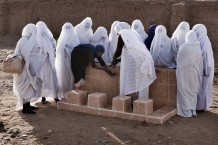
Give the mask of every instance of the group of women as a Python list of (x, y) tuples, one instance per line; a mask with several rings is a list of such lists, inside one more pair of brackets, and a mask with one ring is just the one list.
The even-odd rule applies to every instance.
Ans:
[[(44, 22), (39, 21), (36, 25), (32, 24), (26, 25), (23, 30), (21, 39), (18, 41), (15, 52), (17, 57), (25, 60), (25, 66), (23, 72), (14, 76), (13, 90), (18, 99), (17, 104), (17, 109), (23, 109), (23, 113), (28, 113), (33, 114), (35, 108), (28, 103), (36, 100), (41, 97), (47, 97), (51, 96), (57, 100), (65, 97), (67, 93), (74, 88), (74, 77), (71, 68), (71, 54), (74, 48), (80, 44), (90, 44), (94, 46), (103, 45), (105, 50), (102, 57), (105, 62), (113, 65), (117, 60), (121, 59), (120, 86), (120, 95), (124, 96), (135, 92), (139, 92), (139, 98), (146, 99), (148, 98), (149, 85), (156, 79), (155, 67), (172, 68), (176, 68), (177, 82), (177, 103), (178, 115), (189, 117), (196, 115), (196, 110), (207, 110), (212, 102), (212, 88), (214, 69), (214, 64), (213, 53), (210, 41), (207, 35), (207, 30), (204, 24), (197, 24), (190, 31), (190, 25), (186, 22), (181, 22), (176, 29), (171, 38), (167, 36), (167, 29), (162, 25), (156, 26), (155, 24), (150, 26), (146, 32), (141, 20), (134, 20), (131, 26), (128, 23), (116, 21), (112, 24), (109, 36), (107, 30), (101, 26), (93, 33), (92, 26), (92, 19), (88, 16), (79, 24), (75, 26), (68, 22), (63, 25), (57, 44), (51, 32)], [(122, 47), (122, 52), (117, 52), (118, 47)]]

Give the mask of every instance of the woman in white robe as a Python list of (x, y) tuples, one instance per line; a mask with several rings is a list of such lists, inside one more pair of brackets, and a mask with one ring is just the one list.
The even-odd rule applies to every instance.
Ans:
[[(117, 36), (118, 34), (118, 38), (119, 36), (118, 32), (119, 32), (124, 29), (131, 29), (130, 25), (128, 23), (124, 22), (119, 22), (115, 25), (114, 29), (114, 33), (115, 32)], [(118, 39), (117, 42), (116, 47), (114, 53), (112, 57), (112, 63), (116, 62), (114, 63), (118, 64), (116, 63), (120, 62), (120, 58), (121, 60), (120, 56), (118, 61), (118, 59), (114, 59), (114, 56), (117, 54), (115, 54), (117, 50), (118, 44)], [(137, 33), (137, 37), (141, 37), (138, 35)]]
[(197, 110), (208, 110), (208, 108), (212, 105), (213, 99), (213, 88), (214, 70), (214, 59), (213, 52), (212, 48), (211, 43), (207, 35), (207, 30), (204, 24), (197, 24), (191, 29), (196, 32), (198, 40), (200, 43), (202, 53), (203, 61), (203, 66), (204, 64), (203, 71), (203, 78), (201, 87), (198, 95)]
[(92, 19), (89, 17), (86, 18), (79, 24), (75, 26), (75, 30), (80, 42), (80, 44), (89, 44), (90, 40), (90, 38), (93, 34), (92, 25)]
[(95, 46), (100, 45), (102, 45), (103, 46), (105, 50), (102, 56), (102, 60), (103, 59), (105, 63), (109, 63), (112, 61), (110, 61), (108, 49), (109, 45), (109, 41), (107, 32), (106, 28), (105, 28), (101, 26), (102, 27), (98, 27), (98, 28), (95, 32), (91, 37), (90, 39), (90, 43), (88, 43)]
[(58, 101), (58, 95), (57, 97), (58, 89), (58, 82), (55, 67), (55, 56), (56, 42), (51, 32), (45, 23), (41, 21), (40, 21), (36, 24), (37, 30), (37, 40), (41, 48), (42, 60), (41, 76), (43, 80), (42, 89), (43, 102), (45, 102), (46, 101), (44, 97), (51, 97)]
[(108, 53), (110, 62), (112, 62), (113, 58), (115, 52), (117, 47), (118, 37), (119, 36), (115, 31), (114, 29), (115, 27), (119, 22), (120, 21), (114, 21), (112, 25), (111, 26), (111, 30), (109, 36), (109, 46), (108, 50), (109, 52)]
[(41, 95), (42, 85), (42, 80), (40, 76), (40, 72), (42, 64), (41, 53), (41, 49), (38, 44), (36, 38), (37, 33), (37, 29), (35, 25), (33, 24), (28, 24), (23, 28), (22, 35), (21, 39), (18, 42), (15, 51), (15, 55), (20, 59), (24, 59), (25, 63), (22, 73), (13, 75), (13, 91), (15, 95), (17, 98), (17, 104), (16, 109), (18, 110), (23, 109), (22, 113), (26, 113), (33, 114), (36, 112), (32, 111), (36, 108), (32, 106), (30, 106), (30, 102), (36, 101)]
[(167, 36), (167, 32), (165, 27), (162, 25), (158, 25), (155, 31), (155, 35), (151, 44), (150, 51), (154, 61), (154, 65), (157, 67), (172, 68), (176, 67), (175, 66), (175, 64), (173, 58), (171, 46), (171, 39)]
[(177, 56), (179, 49), (184, 42), (185, 44), (185, 37), (187, 33), (190, 29), (189, 23), (184, 21), (180, 23), (174, 32), (171, 38), (172, 42), (172, 48), (174, 60), (176, 63), (177, 57)]
[(185, 40), (185, 42), (179, 49), (177, 60), (177, 67), (176, 71), (177, 83), (177, 114), (184, 117), (191, 117), (196, 115), (197, 96), (201, 85), (203, 70), (203, 62), (200, 45), (199, 40), (198, 42), (196, 34), (194, 31), (190, 30), (186, 35)]
[[(148, 93), (149, 85), (156, 79), (156, 75), (154, 65), (154, 63), (151, 55), (144, 44), (140, 39), (137, 34), (130, 29), (122, 29), (121, 31), (117, 31), (120, 35), (124, 44), (122, 49), (120, 71), (120, 95), (123, 96), (131, 94), (137, 92), (139, 92), (139, 99), (148, 99), (148, 94), (143, 94), (146, 92)], [(116, 59), (118, 58), (113, 58)]]
[(73, 48), (80, 44), (79, 40), (77, 36), (73, 26), (71, 23), (68, 22), (63, 25), (62, 29), (57, 45), (56, 52), (55, 65), (58, 81), (58, 86), (59, 90), (58, 97), (60, 99), (64, 98), (67, 94), (68, 92), (74, 88), (74, 79), (71, 68), (71, 53), (73, 50)]
[(147, 33), (145, 32), (144, 27), (141, 21), (137, 19), (135, 20), (134, 20), (131, 26), (132, 31), (136, 32), (137, 33), (141, 36), (142, 41), (144, 44), (144, 42), (148, 37)]

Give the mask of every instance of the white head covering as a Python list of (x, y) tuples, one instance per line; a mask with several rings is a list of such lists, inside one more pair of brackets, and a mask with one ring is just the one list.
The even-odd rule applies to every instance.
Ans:
[(190, 117), (196, 114), (197, 97), (202, 81), (203, 63), (200, 46), (195, 32), (194, 31), (190, 31), (186, 34), (185, 41), (185, 42), (179, 49), (177, 61), (177, 68), (176, 72), (177, 82), (177, 114), (181, 116), (188, 117)]
[[(63, 54), (64, 50), (65, 48), (67, 52), (70, 56), (71, 55), (72, 49), (78, 45), (80, 44), (80, 42), (78, 38), (74, 28), (72, 24), (68, 22), (64, 24), (62, 28), (62, 30), (60, 36), (58, 40), (57, 47), (57, 52), (62, 52)], [(69, 48), (66, 48), (65, 46), (66, 44), (69, 44), (73, 47)]]
[(41, 21), (40, 21), (36, 24), (37, 30), (37, 40), (39, 44), (42, 48), (41, 50), (42, 50), (44, 54), (48, 53), (49, 55), (50, 64), (51, 64), (53, 69), (54, 69), (54, 65), (55, 59), (54, 53), (56, 45), (56, 43), (55, 39), (54, 39), (52, 34), (51, 31), (50, 31), (45, 23)]
[(201, 88), (198, 95), (198, 99), (197, 108), (199, 110), (203, 110), (201, 109), (207, 110), (212, 103), (213, 101), (213, 87), (214, 69), (214, 59), (213, 52), (212, 48), (211, 43), (207, 35), (207, 29), (205, 25), (201, 24), (197, 24), (191, 29), (196, 32), (198, 40), (200, 41), (201, 50), (203, 58), (203, 71), (204, 75)]
[(185, 42), (185, 38), (186, 34), (190, 29), (189, 23), (188, 23), (184, 21), (180, 23), (174, 32), (171, 39), (172, 41), (172, 48), (173, 58), (176, 64), (177, 58), (177, 56), (179, 49), (184, 42)]
[(51, 32), (48, 28), (44, 22), (40, 21), (36, 24), (37, 30), (37, 40), (41, 48), (42, 62), (41, 72), (41, 76), (43, 80), (42, 87), (42, 96), (49, 97), (57, 98), (58, 88), (58, 82), (55, 69), (55, 56), (56, 42)]
[(207, 37), (208, 39), (207, 33), (207, 29), (205, 25), (201, 24), (197, 24), (191, 29), (196, 32), (197, 37), (200, 42), (202, 42), (201, 46), (203, 46), (203, 42), (206, 41)]
[(109, 36), (109, 50), (108, 48), (109, 52), (109, 55), (110, 63), (113, 59), (113, 57), (117, 47), (118, 38), (119, 36), (115, 31), (114, 29), (115, 27), (119, 22), (120, 21), (114, 21), (112, 25), (111, 26), (111, 30)]
[(131, 28), (134, 32), (138, 33), (141, 37), (143, 43), (145, 40), (146, 40), (148, 36), (146, 32), (144, 31), (144, 27), (141, 21), (137, 19), (133, 21)]
[(197, 38), (197, 37), (196, 33), (192, 30), (189, 30), (187, 34), (186, 35), (185, 39), (185, 43), (189, 45), (197, 45), (195, 44), (199, 45), (200, 44)]
[(178, 48), (185, 42), (185, 38), (186, 34), (190, 29), (189, 23), (184, 21), (180, 23), (174, 32), (172, 36), (172, 38), (176, 38), (178, 44)]
[(109, 54), (108, 46), (109, 48), (109, 41), (107, 32), (106, 28), (105, 28), (101, 26), (102, 27), (98, 27), (98, 28), (90, 39), (90, 44), (95, 46), (99, 45), (103, 45), (105, 50), (102, 56), (103, 60), (107, 63), (111, 62), (110, 61)]
[[(30, 57), (30, 51), (31, 53), (32, 49), (35, 45), (37, 43), (36, 40), (37, 29), (35, 25), (33, 24), (27, 24), (23, 29), (22, 34), (22, 38), (19, 40), (23, 42), (22, 46), (18, 46), (18, 47), (22, 47), (22, 54), (24, 58), (28, 59), (29, 55)], [(24, 43), (24, 39), (26, 40)], [(26, 39), (27, 37), (27, 41)]]
[[(56, 57), (55, 62), (55, 66), (57, 74), (59, 91), (59, 96), (58, 94), (59, 99), (61, 99), (65, 96), (67, 92), (73, 89), (74, 85), (74, 79), (71, 68), (71, 53), (74, 47), (77, 47), (75, 46), (79, 45), (79, 41), (74, 29), (73, 25), (70, 23), (68, 22), (63, 25), (61, 33), (57, 44)], [(68, 44), (72, 47), (66, 47), (66, 44)]]
[(124, 22), (119, 22), (115, 27), (114, 29), (116, 33), (119, 33), (121, 30), (126, 29), (130, 29), (130, 25), (128, 23)]
[(93, 34), (92, 25), (92, 19), (90, 17), (86, 17), (81, 23), (75, 26), (75, 29), (80, 42), (80, 44), (89, 44), (90, 38)]
[(103, 45), (105, 47), (109, 46), (108, 45), (108, 36), (107, 31), (104, 27), (100, 26), (90, 38), (90, 44), (95, 46), (99, 45)]
[(119, 32), (121, 36), (124, 43), (124, 47), (122, 51), (121, 60), (120, 82), (120, 95), (125, 95), (140, 91), (148, 87), (156, 78), (155, 70), (154, 67), (154, 63), (151, 55), (144, 44), (138, 37), (136, 33), (129, 29), (124, 29)]
[[(199, 40), (201, 48), (203, 58), (204, 62), (204, 72), (207, 76), (208, 75), (214, 71), (214, 61), (213, 52), (212, 48), (211, 43), (207, 35), (207, 27), (206, 29), (205, 25), (201, 24), (198, 24), (196, 25), (191, 29), (196, 32), (198, 40)], [(209, 69), (210, 67), (210, 71)]]
[[(14, 93), (18, 98), (16, 110), (22, 109), (23, 105), (23, 100), (30, 102), (37, 100), (40, 97), (41, 93), (41, 88), (40, 90), (41, 83), (40, 78), (37, 74), (33, 76), (31, 75), (30, 68), (30, 59), (31, 51), (37, 46), (36, 37), (37, 33), (37, 29), (35, 25), (33, 24), (27, 24), (23, 29), (22, 33), (22, 37), (18, 42), (15, 51), (16, 56), (19, 58), (24, 58), (25, 62), (24, 68), (21, 74), (14, 74), (13, 81), (13, 91)], [(38, 66), (40, 66), (40, 57), (39, 59), (31, 63)], [(33, 54), (37, 57), (41, 55), (37, 53)], [(36, 70), (39, 71), (41, 70)]]
[(155, 66), (162, 67), (174, 67), (173, 62), (173, 58), (171, 48), (171, 41), (169, 37), (167, 36), (167, 32), (165, 27), (162, 25), (158, 25), (155, 31), (155, 35), (151, 45), (150, 51), (154, 61)]

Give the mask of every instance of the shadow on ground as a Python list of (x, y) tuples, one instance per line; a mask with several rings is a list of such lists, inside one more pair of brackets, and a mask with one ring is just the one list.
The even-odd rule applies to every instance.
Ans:
[(198, 114), (198, 116), (193, 118), (184, 118), (177, 116), (174, 117), (169, 121), (162, 125), (147, 124), (142, 122), (122, 120), (120, 119), (103, 117), (70, 111), (58, 110), (53, 103), (46, 105), (39, 104), (40, 109), (38, 110), (36, 115), (25, 115), (20, 112), (20, 116), (32, 126), (33, 126), (32, 135), (36, 136), (39, 143), (49, 145), (110, 145), (127, 144), (136, 145), (140, 145), (144, 144), (149, 145), (159, 144), (164, 145), (184, 145), (188, 144), (197, 145), (202, 144), (206, 145), (213, 144), (218, 144), (217, 140), (218, 134), (218, 108), (214, 109), (213, 112), (206, 112)]

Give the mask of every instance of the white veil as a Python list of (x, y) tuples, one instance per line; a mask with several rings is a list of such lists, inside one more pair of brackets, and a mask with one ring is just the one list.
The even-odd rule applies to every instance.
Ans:
[(22, 34), (22, 38), (19, 40), (15, 49), (15, 54), (18, 58), (22, 58), (25, 60), (25, 64), (23, 70), (21, 74), (14, 74), (13, 77), (13, 91), (18, 100), (17, 99), (17, 104), (16, 108), (17, 110), (22, 109), (24, 101), (31, 102), (35, 101), (40, 97), (41, 89), (39, 88), (41, 85), (40, 77), (38, 75), (32, 76), (30, 70), (30, 55), (32, 50), (37, 44), (36, 39), (37, 29), (35, 25), (33, 24), (27, 24), (23, 29)]
[(178, 49), (184, 42), (185, 44), (185, 38), (186, 34), (190, 29), (189, 23), (184, 21), (180, 23), (174, 32), (171, 39), (176, 38), (178, 42)]
[(177, 56), (179, 49), (184, 42), (185, 44), (185, 37), (187, 33), (190, 29), (189, 23), (184, 21), (180, 23), (174, 32), (171, 38), (172, 42), (172, 51), (175, 63), (177, 60)]
[(144, 44), (138, 37), (136, 33), (129, 29), (124, 29), (118, 32), (121, 36), (124, 43), (124, 47), (122, 51), (121, 60), (120, 81), (120, 95), (125, 95), (144, 90), (146, 88), (156, 79), (156, 75), (155, 71), (154, 64), (152, 57), (150, 53)]
[(89, 44), (90, 38), (93, 34), (92, 25), (92, 19), (89, 17), (86, 18), (79, 24), (75, 26), (75, 30), (79, 39), (80, 43), (83, 44)]
[(109, 36), (109, 49), (108, 47), (109, 52), (108, 53), (110, 61), (114, 60), (113, 59), (113, 57), (117, 47), (118, 38), (119, 36), (115, 31), (114, 29), (115, 27), (119, 22), (120, 21), (114, 21), (112, 25), (111, 26), (111, 30)]
[(56, 42), (54, 38), (53, 39), (53, 35), (44, 22), (40, 21), (36, 24), (37, 30), (37, 40), (40, 45), (42, 45), (43, 49), (41, 50), (45, 51), (42, 53), (48, 53), (49, 55), (49, 60), (51, 64), (53, 69), (55, 69), (55, 68), (54, 64), (55, 60), (54, 52), (56, 48)]
[(105, 51), (102, 56), (102, 57), (105, 62), (105, 63), (109, 63), (110, 62), (108, 49), (109, 41), (107, 31), (104, 27), (100, 26), (102, 27), (98, 27), (98, 28), (95, 32), (90, 39), (90, 44), (95, 46), (99, 45), (103, 45), (105, 49)]
[(135, 20), (134, 20), (131, 27), (132, 31), (136, 32), (137, 33), (141, 36), (142, 42), (144, 42), (148, 37), (147, 33), (144, 31), (144, 27), (141, 21), (137, 19)]
[(115, 27), (114, 29), (116, 33), (119, 33), (121, 30), (126, 29), (130, 29), (130, 25), (128, 23), (124, 22), (119, 22)]
[[(74, 85), (74, 79), (73, 74), (71, 68), (71, 53), (74, 47), (78, 45), (79, 45), (79, 41), (73, 26), (71, 23), (68, 22), (63, 25), (62, 29), (57, 45), (56, 53), (55, 66), (57, 74), (59, 91), (59, 96), (58, 94), (59, 99), (61, 99), (65, 96), (67, 92), (73, 89)], [(66, 46), (68, 44), (72, 47), (66, 47)]]
[(201, 24), (197, 24), (191, 29), (196, 32), (198, 39), (200, 43), (203, 60), (203, 68), (204, 74), (201, 88), (198, 95), (198, 99), (197, 108), (199, 110), (203, 110), (201, 109), (207, 110), (212, 103), (213, 101), (213, 87), (214, 69), (214, 59), (212, 47), (211, 43), (208, 36), (207, 35), (207, 29), (205, 25)]
[(153, 40), (151, 44), (150, 51), (154, 61), (155, 66), (160, 67), (175, 67), (175, 66), (172, 53), (171, 44), (171, 40), (167, 35), (166, 29), (163, 25), (159, 25), (156, 29), (155, 31), (155, 35)]

